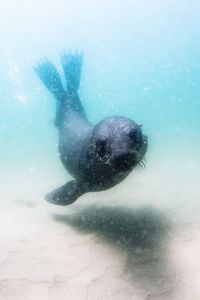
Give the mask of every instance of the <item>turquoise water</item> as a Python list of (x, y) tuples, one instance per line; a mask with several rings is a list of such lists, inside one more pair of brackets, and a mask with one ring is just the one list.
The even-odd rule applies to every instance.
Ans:
[(68, 49), (81, 49), (84, 53), (84, 62), (80, 94), (90, 120), (96, 122), (105, 116), (118, 114), (130, 117), (139, 123), (143, 124), (143, 129), (149, 138), (148, 165), (158, 162), (164, 165), (174, 158), (174, 165), (199, 165), (200, 140), (199, 136), (200, 126), (200, 25), (199, 20), (200, 2), (195, 0), (189, 1), (134, 1), (128, 0), (122, 1), (106, 0), (98, 1), (66, 1), (62, 0), (54, 1), (26, 1), (20, 0), (16, 1), (6, 0), (0, 3), (0, 66), (0, 90), (1, 94), (0, 109), (0, 161), (3, 179), (7, 175), (13, 174), (13, 181), (20, 172), (29, 174), (33, 170), (56, 174), (57, 169), (61, 168), (57, 155), (57, 133), (54, 127), (55, 102), (33, 72), (33, 66), (44, 57), (48, 57), (61, 69), (59, 63), (59, 54)]
[[(4, 0), (0, 0), (0, 240), (1, 244), (0, 253), (0, 299), (23, 300), (109, 299), (122, 300), (167, 300), (200, 300), (199, 282), (200, 274), (200, 206), (199, 202), (200, 150), (200, 0)], [(54, 124), (56, 102), (34, 73), (33, 68), (42, 58), (47, 57), (53, 61), (63, 75), (58, 55), (67, 49), (84, 51), (84, 60), (80, 91), (80, 95), (89, 118), (94, 123), (109, 115), (124, 115), (143, 125), (143, 130), (149, 141), (146, 169), (134, 171), (120, 184), (104, 192), (84, 194), (72, 205), (64, 207), (54, 206), (44, 200), (44, 195), (65, 183), (69, 178), (58, 157), (58, 134)]]

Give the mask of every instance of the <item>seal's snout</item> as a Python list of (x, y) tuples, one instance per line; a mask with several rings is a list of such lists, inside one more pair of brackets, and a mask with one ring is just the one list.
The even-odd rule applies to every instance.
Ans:
[(134, 130), (134, 135), (132, 131), (130, 136), (129, 137), (131, 141), (130, 145), (127, 141), (125, 149), (122, 150), (122, 144), (121, 143), (121, 147), (120, 151), (113, 153), (112, 160), (112, 162), (115, 168), (121, 171), (129, 171), (139, 163), (140, 163), (146, 153), (148, 145), (147, 136), (143, 135), (141, 131)]
[(148, 137), (145, 135), (143, 135), (143, 139), (141, 148), (143, 149), (141, 150), (143, 157), (145, 155), (148, 147)]
[(143, 135), (143, 142), (146, 146), (148, 142), (148, 137), (145, 135)]
[(120, 154), (116, 156), (112, 159), (112, 162), (115, 168), (120, 169), (118, 170), (125, 171), (131, 169), (133, 162), (133, 155), (132, 155), (129, 153), (124, 153)]

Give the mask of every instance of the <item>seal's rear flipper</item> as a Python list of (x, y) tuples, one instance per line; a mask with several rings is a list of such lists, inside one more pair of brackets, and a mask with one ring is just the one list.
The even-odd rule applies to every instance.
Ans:
[(67, 88), (69, 92), (75, 92), (78, 90), (80, 83), (81, 72), (83, 59), (83, 54), (81, 53), (76, 53), (78, 52), (73, 53), (69, 52), (70, 53), (64, 53), (61, 57), (61, 61), (65, 76), (67, 84)]
[(48, 202), (58, 205), (62, 205), (63, 206), (68, 205), (74, 202), (80, 195), (84, 193), (85, 192), (81, 192), (79, 187), (76, 181), (74, 180), (67, 182), (66, 184), (46, 195), (45, 198)]
[(50, 60), (45, 59), (34, 68), (34, 70), (43, 83), (47, 88), (58, 100), (62, 100), (62, 99), (65, 94), (65, 93), (61, 80), (60, 76), (56, 68)]

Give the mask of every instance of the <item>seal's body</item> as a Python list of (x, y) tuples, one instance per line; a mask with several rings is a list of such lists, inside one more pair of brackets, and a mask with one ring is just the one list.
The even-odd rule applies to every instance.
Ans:
[(59, 75), (55, 67), (50, 61), (46, 60), (37, 65), (35, 71), (51, 93), (55, 96), (57, 104), (56, 118), (55, 123), (59, 132), (59, 152), (61, 160), (66, 169), (75, 178), (61, 187), (48, 194), (46, 198), (49, 202), (60, 205), (67, 205), (72, 203), (81, 195), (87, 192), (105, 190), (115, 185), (124, 179), (131, 171), (135, 167), (143, 163), (142, 161), (147, 149), (147, 138), (142, 134), (141, 127), (131, 120), (127, 118), (119, 116), (109, 117), (101, 121), (94, 127), (88, 120), (78, 94), (82, 63), (82, 54), (69, 54), (62, 55), (61, 60), (67, 84), (67, 90), (64, 89)]

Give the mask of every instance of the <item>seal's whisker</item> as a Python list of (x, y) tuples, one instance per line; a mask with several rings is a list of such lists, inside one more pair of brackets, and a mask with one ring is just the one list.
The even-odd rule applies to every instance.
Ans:
[(139, 162), (135, 168), (134, 169), (135, 171), (139, 171), (145, 169), (146, 167), (146, 159), (144, 156), (140, 162), (139, 160)]

